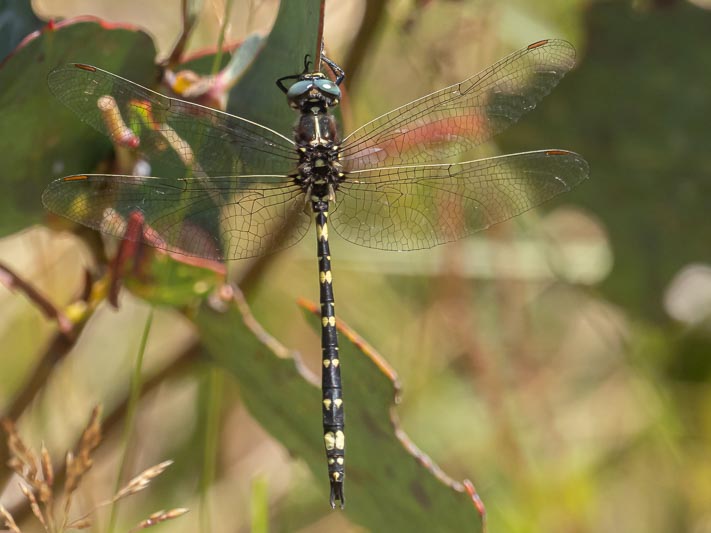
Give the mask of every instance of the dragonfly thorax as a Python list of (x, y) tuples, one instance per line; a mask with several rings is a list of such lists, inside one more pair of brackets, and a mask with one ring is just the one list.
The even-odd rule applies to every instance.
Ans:
[(322, 110), (315, 112), (308, 110), (302, 111), (295, 132), (295, 140), (299, 156), (298, 174), (297, 181), (307, 195), (323, 198), (327, 197), (331, 198), (343, 177), (342, 167), (339, 161), (339, 152), (336, 123), (333, 116)]
[(338, 149), (331, 143), (313, 146), (309, 145), (299, 148), (300, 162), (298, 166), (298, 173), (297, 182), (308, 195), (320, 198), (331, 197), (344, 177), (338, 154)]

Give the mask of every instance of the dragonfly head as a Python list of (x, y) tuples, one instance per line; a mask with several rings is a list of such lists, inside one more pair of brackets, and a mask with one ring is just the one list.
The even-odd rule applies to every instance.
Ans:
[(340, 88), (334, 82), (327, 78), (324, 74), (319, 72), (315, 73), (308, 73), (300, 75), (298, 79), (288, 90), (286, 94), (290, 107), (301, 111), (315, 108), (322, 111), (339, 103), (341, 96)]

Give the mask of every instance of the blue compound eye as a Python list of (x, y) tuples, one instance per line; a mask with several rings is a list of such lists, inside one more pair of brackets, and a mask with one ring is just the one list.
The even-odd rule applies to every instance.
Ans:
[(317, 88), (322, 92), (336, 98), (341, 98), (341, 93), (340, 89), (333, 81), (326, 79), (315, 79), (314, 82)]
[(287, 93), (287, 98), (292, 100), (301, 96), (307, 93), (314, 85), (313, 80), (301, 80), (293, 84), (289, 89)]

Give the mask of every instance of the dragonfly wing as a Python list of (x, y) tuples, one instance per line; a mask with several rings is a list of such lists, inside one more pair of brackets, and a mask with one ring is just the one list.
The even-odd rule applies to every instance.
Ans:
[(377, 249), (400, 251), (424, 249), (455, 240), (513, 217), (575, 186), (588, 177), (589, 167), (583, 158), (576, 153), (560, 150), (545, 150), (508, 155), (455, 164), (391, 167), (349, 173), (336, 192), (337, 204), (330, 218), (332, 228), (347, 241)]
[(81, 64), (71, 64), (52, 71), (48, 77), (48, 84), (53, 94), (84, 121), (100, 132), (110, 137), (115, 144), (136, 149), (146, 160), (161, 168), (161, 174), (183, 177), (186, 167), (196, 175), (285, 174), (294, 170), (297, 160), (293, 142), (279, 133), (244, 119), (200, 105), (164, 96), (125, 79), (95, 67)]
[(462, 82), (437, 91), (376, 118), (347, 136), (342, 143), (341, 160), (347, 170), (360, 170), (380, 166), (419, 164), (451, 158), (462, 152), (486, 141), (518, 120), (523, 115), (534, 108), (541, 99), (548, 94), (574, 65), (575, 51), (571, 44), (562, 40), (547, 40), (535, 43), (504, 58), (485, 70)]
[(252, 176), (248, 179), (236, 177), (187, 178), (179, 179), (117, 175), (81, 175), (66, 177), (52, 182), (43, 194), (43, 202), (48, 209), (69, 219), (107, 234), (122, 238), (126, 237), (126, 220), (132, 213), (140, 214), (145, 223), (143, 234), (132, 238), (154, 247), (181, 254), (218, 260), (243, 259), (290, 246), (301, 240), (309, 227), (310, 217), (299, 198), (303, 193), (291, 178), (280, 176)]

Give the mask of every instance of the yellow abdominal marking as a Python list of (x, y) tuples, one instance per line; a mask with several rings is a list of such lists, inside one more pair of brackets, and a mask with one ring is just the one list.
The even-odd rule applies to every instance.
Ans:
[[(335, 399), (333, 403), (334, 403), (337, 408), (340, 408), (343, 403), (343, 400), (341, 399)], [(329, 402), (330, 404), (330, 399)]]
[(332, 450), (335, 448), (336, 444), (336, 437), (333, 432), (328, 432), (324, 434), (324, 439), (326, 450)]
[[(329, 399), (325, 399), (324, 398), (323, 403), (326, 408), (326, 409), (330, 409), (330, 408), (332, 401)], [(338, 400), (335, 401), (338, 402)]]
[(337, 430), (335, 436), (335, 447), (340, 450), (344, 449), (345, 443), (345, 435), (343, 431), (339, 430)]
[(317, 235), (318, 239), (324, 241), (328, 240), (328, 227), (326, 223), (325, 223), (321, 226), (322, 225), (317, 225)]

